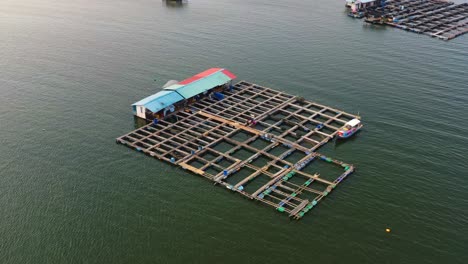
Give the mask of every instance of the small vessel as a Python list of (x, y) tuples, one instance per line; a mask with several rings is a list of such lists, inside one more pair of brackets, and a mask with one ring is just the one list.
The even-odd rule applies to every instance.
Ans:
[(358, 18), (359, 18), (359, 19), (364, 17), (364, 13), (362, 12), (349, 12), (348, 15), (349, 17)]
[(338, 138), (344, 139), (348, 138), (354, 134), (361, 129), (363, 125), (361, 124), (360, 120), (355, 118), (347, 122), (343, 127), (343, 128), (338, 131)]

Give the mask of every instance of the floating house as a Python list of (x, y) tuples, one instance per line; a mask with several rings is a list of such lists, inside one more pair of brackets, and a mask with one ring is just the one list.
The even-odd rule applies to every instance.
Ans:
[(382, 0), (346, 0), (346, 6), (352, 9), (353, 13), (354, 12), (365, 9), (370, 7), (374, 7), (380, 5), (381, 1)]
[(147, 97), (133, 104), (132, 105), (133, 114), (138, 117), (146, 120), (161, 119), (165, 118), (170, 114), (184, 107), (188, 104), (198, 100), (213, 92), (219, 93), (228, 88), (232, 80), (236, 78), (236, 76), (227, 70), (222, 68), (211, 68), (182, 81), (169, 85), (157, 93)]

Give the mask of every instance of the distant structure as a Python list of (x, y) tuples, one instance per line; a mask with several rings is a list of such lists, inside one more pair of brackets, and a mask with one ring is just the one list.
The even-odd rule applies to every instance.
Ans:
[(352, 10), (348, 15), (352, 17), (359, 18), (365, 17), (365, 22), (373, 24), (384, 24), (419, 34), (424, 34), (444, 40), (449, 40), (468, 32), (468, 3), (456, 5), (452, 2), (448, 2), (443, 0), (346, 0), (346, 6)]
[(165, 3), (167, 7), (182, 7), (188, 3), (188, 0), (163, 0), (163, 3)]
[(350, 8), (354, 11), (357, 11), (372, 7), (376, 7), (380, 5), (381, 0), (346, 0), (346, 6)]

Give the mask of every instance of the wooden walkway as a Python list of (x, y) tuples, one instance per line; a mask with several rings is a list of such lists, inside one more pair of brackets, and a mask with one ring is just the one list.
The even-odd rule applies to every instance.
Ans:
[(444, 40), (449, 40), (468, 32), (468, 3), (464, 3), (456, 5), (454, 3), (441, 0), (388, 0), (384, 9), (379, 7), (374, 10), (384, 15), (385, 19), (384, 23), (391, 26), (419, 34), (424, 34)]
[[(317, 153), (316, 150), (331, 140), (345, 123), (357, 116), (336, 109), (308, 101), (279, 91), (243, 81), (236, 84), (231, 92), (225, 92), (225, 98), (221, 101), (216, 101), (206, 98), (193, 104), (185, 111), (176, 112), (172, 118), (177, 121), (161, 120), (157, 125), (148, 124), (116, 139), (120, 143), (158, 159), (171, 163), (208, 179), (230, 190), (273, 207), (296, 219), (300, 218), (332, 191), (341, 181), (354, 171), (353, 166)], [(322, 178), (320, 173), (315, 168), (314, 163), (321, 163), (325, 166), (339, 168), (340, 173)], [(253, 114), (258, 123), (253, 127), (246, 125), (246, 121)]]

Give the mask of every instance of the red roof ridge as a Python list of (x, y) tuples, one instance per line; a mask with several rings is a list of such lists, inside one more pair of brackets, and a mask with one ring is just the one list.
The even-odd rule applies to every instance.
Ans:
[[(200, 79), (208, 76), (217, 72), (225, 70), (222, 68), (210, 68), (191, 77), (179, 82), (178, 84), (182, 85), (186, 85), (191, 83)], [(230, 77), (229, 74), (228, 76)]]

